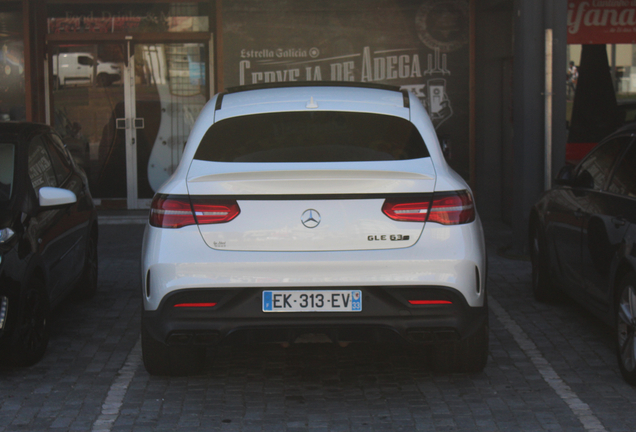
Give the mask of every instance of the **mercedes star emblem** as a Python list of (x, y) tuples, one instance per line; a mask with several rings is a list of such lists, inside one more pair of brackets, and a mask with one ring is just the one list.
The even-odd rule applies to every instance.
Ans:
[(320, 224), (321, 218), (320, 214), (316, 210), (312, 209), (307, 209), (309, 210), (304, 211), (301, 217), (301, 221), (304, 226), (308, 228), (314, 228)]

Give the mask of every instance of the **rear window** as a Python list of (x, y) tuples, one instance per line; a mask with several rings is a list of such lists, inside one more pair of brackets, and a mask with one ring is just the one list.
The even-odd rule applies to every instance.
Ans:
[(404, 160), (428, 157), (429, 153), (420, 134), (412, 123), (402, 118), (378, 114), (323, 111), (271, 113), (228, 118), (212, 125), (203, 138), (195, 155), (195, 159), (218, 162), (330, 162)]

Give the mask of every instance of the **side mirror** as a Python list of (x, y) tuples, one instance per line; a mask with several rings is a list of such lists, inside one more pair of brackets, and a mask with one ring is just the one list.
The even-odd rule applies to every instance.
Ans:
[(582, 171), (575, 176), (575, 167), (572, 165), (565, 165), (559, 172), (557, 176), (554, 181), (554, 184), (559, 185), (572, 187), (594, 189), (594, 179), (590, 173), (586, 170)]
[(39, 191), (39, 203), (41, 207), (48, 207), (72, 204), (77, 202), (77, 198), (75, 194), (71, 191), (66, 189), (50, 187), (42, 187)]
[(574, 173), (575, 165), (568, 164), (561, 168), (554, 180), (554, 185), (573, 186), (575, 181)]
[(575, 186), (578, 187), (590, 189), (594, 189), (594, 179), (590, 172), (586, 170), (581, 171), (575, 180)]

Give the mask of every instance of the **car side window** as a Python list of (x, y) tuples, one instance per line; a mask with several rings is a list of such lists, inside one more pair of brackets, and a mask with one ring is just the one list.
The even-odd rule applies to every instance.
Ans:
[(55, 146), (51, 140), (47, 140), (47, 146), (51, 159), (56, 176), (58, 185), (62, 185), (71, 172), (71, 168), (70, 163), (67, 159), (65, 154), (63, 153)]
[(617, 158), (631, 141), (633, 138), (629, 136), (623, 136), (614, 138), (604, 143), (596, 149), (582, 161), (577, 171), (577, 177), (582, 180), (586, 180), (582, 183), (588, 184), (590, 188), (597, 190), (601, 190), (605, 183)]
[(625, 155), (617, 167), (608, 187), (608, 191), (618, 194), (625, 195), (631, 197), (636, 197), (636, 146), (632, 146)]
[(42, 136), (37, 136), (29, 143), (28, 158), (28, 172), (34, 189), (37, 195), (37, 193), (41, 187), (57, 187), (58, 184), (52, 162), (45, 145)]
[(87, 56), (78, 56), (78, 63), (81, 65), (89, 66), (93, 66), (93, 59)]
[(62, 155), (64, 160), (66, 160), (67, 164), (70, 169), (71, 161), (71, 156), (63, 141), (57, 134), (53, 133), (54, 134), (49, 135), (55, 147)]

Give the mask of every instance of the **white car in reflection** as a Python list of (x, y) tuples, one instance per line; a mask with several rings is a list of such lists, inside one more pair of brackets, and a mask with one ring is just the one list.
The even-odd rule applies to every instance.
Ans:
[(58, 55), (52, 55), (52, 70), (54, 79), (58, 88), (70, 84), (92, 83), (95, 77), (96, 82), (99, 86), (104, 87), (110, 86), (113, 82), (120, 80), (122, 75), (121, 68), (118, 64), (99, 60), (95, 61), (92, 55), (87, 53), (70, 52), (72, 53), (62, 53)]
[(468, 184), (447, 165), (427, 112), (415, 96), (396, 87), (349, 83), (289, 84), (239, 87), (217, 95), (205, 106), (195, 124), (176, 172), (156, 193), (145, 232), (141, 266), (143, 287), (142, 345), (144, 364), (150, 374), (173, 375), (196, 373), (202, 369), (207, 347), (228, 343), (292, 343), (307, 334), (319, 334), (344, 346), (351, 342), (400, 342), (431, 348), (422, 350), (422, 362), (442, 371), (481, 371), (488, 357), (488, 315), (486, 297), (486, 258), (482, 228)]

